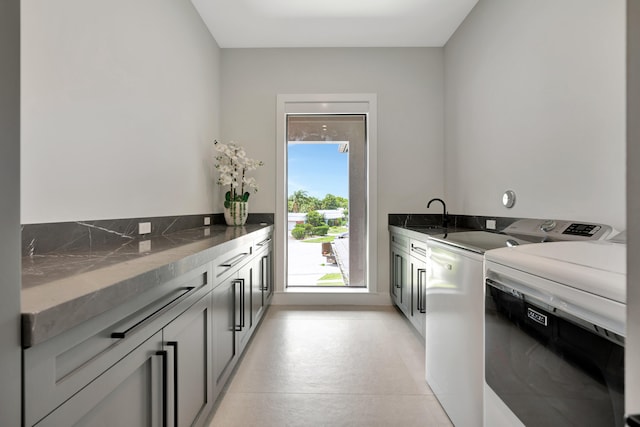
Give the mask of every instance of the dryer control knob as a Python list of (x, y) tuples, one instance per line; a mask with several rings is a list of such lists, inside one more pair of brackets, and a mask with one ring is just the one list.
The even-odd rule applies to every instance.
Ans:
[(553, 220), (545, 220), (540, 226), (540, 230), (544, 232), (548, 232), (553, 230), (556, 226), (556, 222)]

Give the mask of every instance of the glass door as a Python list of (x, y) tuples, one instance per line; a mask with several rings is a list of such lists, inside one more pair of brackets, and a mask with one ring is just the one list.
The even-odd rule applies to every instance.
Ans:
[(352, 114), (318, 115), (312, 114), (287, 115), (287, 286), (292, 287), (300, 286), (313, 287), (365, 287), (366, 228), (366, 114)]

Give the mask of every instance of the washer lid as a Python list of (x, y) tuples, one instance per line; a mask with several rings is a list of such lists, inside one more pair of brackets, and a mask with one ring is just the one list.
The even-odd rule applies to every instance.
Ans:
[(587, 292), (626, 304), (626, 244), (603, 241), (585, 241), (575, 242), (552, 242), (491, 250), (484, 253), (487, 260)]
[(464, 231), (433, 235), (428, 236), (431, 239), (463, 249), (482, 254), (488, 250), (513, 246), (529, 244), (531, 242), (504, 234), (484, 231)]

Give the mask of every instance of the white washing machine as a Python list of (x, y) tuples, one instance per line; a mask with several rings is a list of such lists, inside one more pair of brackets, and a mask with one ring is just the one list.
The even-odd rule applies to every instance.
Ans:
[(581, 241), (577, 242), (555, 242), (492, 250), (485, 253), (485, 370), (484, 425), (493, 427), (526, 425), (573, 426), (624, 426), (624, 343), (626, 319), (626, 243), (618, 241)]
[(431, 236), (428, 241), (428, 253), (426, 303), (426, 380), (453, 423), (459, 427), (478, 427), (483, 425), (483, 364), (484, 271), (483, 266), (484, 254), (495, 248), (539, 246), (535, 243), (557, 240), (588, 240), (606, 238), (612, 231), (611, 227), (601, 224), (592, 224), (553, 220), (522, 219), (513, 223), (501, 232), (475, 231), (457, 232)]

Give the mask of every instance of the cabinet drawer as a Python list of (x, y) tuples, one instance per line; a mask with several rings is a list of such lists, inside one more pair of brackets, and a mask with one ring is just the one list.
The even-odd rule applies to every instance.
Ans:
[(210, 267), (208, 264), (145, 292), (119, 307), (104, 313), (56, 337), (23, 351), (24, 361), (24, 391), (25, 425), (32, 425), (64, 402), (154, 334), (212, 289)]
[(167, 381), (163, 379), (162, 364), (162, 356), (160, 351), (161, 333), (158, 332), (101, 375), (82, 390), (36, 424), (37, 427), (82, 426), (123, 426), (166, 425), (163, 414), (162, 383)]
[(215, 279), (215, 283), (214, 287), (231, 274), (236, 272), (250, 260), (254, 251), (253, 246), (253, 241), (249, 240), (245, 240), (239, 243), (233, 242), (227, 245), (228, 249), (225, 251), (213, 261), (213, 266)]
[(410, 247), (409, 249), (411, 256), (415, 257), (420, 260), (426, 262), (427, 256), (427, 243), (419, 240), (414, 239), (410, 239)]
[(256, 251), (267, 250), (273, 250), (273, 241), (272, 234), (273, 233), (269, 232), (255, 240), (254, 246), (254, 250)]
[(391, 241), (391, 246), (407, 251), (409, 250), (410, 246), (410, 239), (409, 237), (394, 233), (391, 233), (390, 239)]
[(463, 267), (463, 257), (455, 252), (436, 246), (430, 245), (428, 250), (427, 279), (428, 292), (463, 292), (461, 280), (465, 278)]

